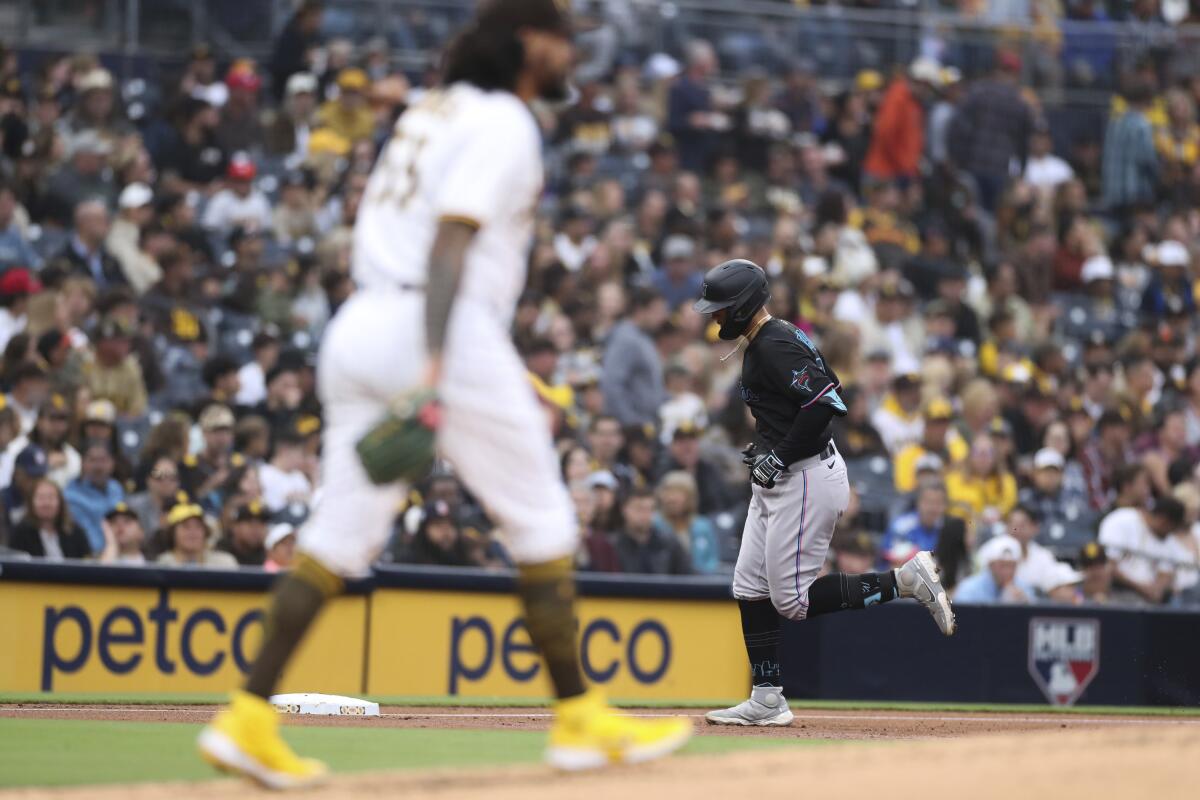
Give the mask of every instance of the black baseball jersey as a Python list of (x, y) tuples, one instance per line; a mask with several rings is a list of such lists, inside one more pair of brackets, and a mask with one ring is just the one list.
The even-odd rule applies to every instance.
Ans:
[[(815, 406), (827, 406), (834, 415), (843, 416), (848, 412), (839, 394), (840, 381), (807, 335), (790, 323), (775, 318), (765, 323), (746, 349), (743, 362), (740, 389), (742, 398), (749, 406), (756, 423), (756, 446), (761, 449), (774, 449), (793, 431), (800, 413)], [(790, 452), (797, 459), (821, 453), (832, 437), (827, 423), (817, 431), (804, 433), (805, 440), (791, 443)]]

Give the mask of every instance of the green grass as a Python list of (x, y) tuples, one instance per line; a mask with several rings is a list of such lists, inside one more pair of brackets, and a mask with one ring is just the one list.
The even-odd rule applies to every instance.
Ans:
[[(200, 726), (191, 724), (8, 719), (0, 719), (0, 748), (4, 765), (0, 770), (0, 787), (68, 785), (213, 779), (217, 774), (197, 757), (193, 746)], [(539, 762), (545, 739), (544, 733), (529, 731), (449, 730), (357, 727), (327, 727), (289, 726), (284, 736), (300, 752), (324, 758), (336, 772), (352, 772), (395, 769), (498, 766)], [(691, 741), (684, 752), (692, 754), (722, 753), (735, 750), (793, 746), (808, 742), (792, 739), (705, 736)]]
[(46, 693), (34, 692), (0, 692), (0, 703), (35, 703), (73, 705), (200, 705), (223, 703), (227, 695), (215, 693), (147, 693), (131, 694), (109, 693), (55, 692)]
[[(968, 713), (1041, 713), (1156, 716), (1200, 716), (1200, 707), (1087, 706), (1061, 707), (1032, 704), (993, 704), (936, 702), (800, 700), (790, 702), (794, 709), (825, 710), (929, 711)], [(140, 705), (159, 704), (169, 705), (212, 704), (223, 702), (226, 695), (206, 693), (176, 694), (32, 693), (0, 693), (0, 703), (102, 704)], [(387, 705), (400, 706), (435, 706), (448, 707), (475, 706), (501, 708), (510, 707), (542, 707), (550, 705), (547, 700), (486, 697), (471, 698), (440, 696), (373, 696), (368, 699)], [(705, 701), (675, 701), (624, 700), (615, 698), (616, 705), (633, 708), (713, 708), (736, 703), (740, 698), (717, 698)]]

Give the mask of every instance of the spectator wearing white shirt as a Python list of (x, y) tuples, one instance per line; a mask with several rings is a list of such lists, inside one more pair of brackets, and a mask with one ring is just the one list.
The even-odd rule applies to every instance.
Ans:
[(269, 333), (259, 332), (252, 341), (253, 358), (238, 370), (239, 388), (235, 398), (236, 405), (248, 407), (255, 406), (263, 402), (266, 397), (266, 373), (273, 369), (278, 360), (280, 352), (280, 345), (277, 339)]
[(615, 103), (616, 109), (611, 121), (612, 134), (618, 149), (625, 152), (635, 152), (646, 151), (658, 136), (659, 125), (654, 116), (645, 110), (636, 77), (625, 75), (617, 78)]
[(924, 418), (921, 412), (921, 376), (913, 372), (904, 372), (894, 378), (891, 391), (885, 394), (879, 406), (871, 413), (870, 423), (880, 435), (887, 450), (894, 455), (912, 444), (920, 442), (924, 429)]
[(203, 224), (205, 228), (226, 233), (239, 226), (254, 231), (266, 231), (272, 227), (272, 208), (267, 196), (253, 186), (253, 181), (257, 173), (254, 162), (243, 154), (232, 158), (228, 167), (225, 186), (212, 197), (204, 211)]
[(30, 296), (42, 290), (41, 282), (26, 267), (10, 268), (0, 276), (0, 350), (6, 347), (11, 338), (25, 329), (27, 322), (26, 310)]
[(1074, 171), (1067, 162), (1052, 152), (1052, 139), (1048, 130), (1044, 129), (1035, 130), (1029, 139), (1029, 152), (1023, 177), (1025, 181), (1040, 190), (1049, 191), (1074, 178)]
[(671, 442), (677, 427), (689, 423), (701, 428), (708, 427), (708, 418), (707, 409), (702, 398), (697, 394), (694, 376), (686, 367), (678, 364), (668, 367), (665, 373), (665, 386), (668, 398), (660, 408), (660, 441), (665, 445)]
[(6, 404), (12, 408), (18, 421), (20, 434), (27, 435), (34, 429), (40, 409), (50, 394), (50, 385), (46, 374), (39, 366), (32, 362), (26, 362), (17, 367), (10, 379), (11, 387)]
[(1021, 544), (1021, 558), (1017, 567), (1016, 576), (1018, 580), (1036, 590), (1038, 594), (1056, 602), (1075, 603), (1075, 588), (1083, 577), (1067, 563), (1058, 561), (1049, 550), (1035, 541), (1039, 531), (1040, 524), (1035, 511), (1027, 507), (1018, 505), (1010, 511), (1007, 520), (1008, 533)]
[(879, 288), (872, 309), (850, 320), (859, 330), (861, 352), (883, 351), (888, 354), (893, 371), (898, 374), (915, 372), (920, 369), (922, 356), (926, 346), (926, 333), (920, 315), (913, 313), (914, 289), (906, 279), (893, 283), (886, 283)]
[(47, 458), (47, 477), (62, 490), (79, 475), (81, 468), (81, 458), (77, 450), (67, 442), (70, 421), (68, 403), (62, 395), (54, 394), (41, 405), (34, 429), (13, 439), (0, 455), (0, 487), (7, 487), (11, 482), (16, 457), (31, 444), (36, 444), (44, 450)]
[(1172, 497), (1157, 499), (1149, 510), (1131, 507), (1115, 509), (1100, 522), (1099, 541), (1106, 549), (1109, 558), (1116, 563), (1115, 583), (1151, 604), (1162, 604), (1167, 600), (1174, 587), (1177, 569), (1193, 562), (1192, 553), (1174, 535), (1183, 528), (1185, 520), (1184, 505)]
[(118, 213), (111, 226), (105, 242), (106, 248), (120, 264), (122, 271), (132, 287), (140, 296), (162, 278), (162, 271), (155, 258), (163, 253), (172, 241), (169, 236), (160, 235), (156, 244), (154, 233), (165, 233), (150, 226), (155, 212), (153, 205), (154, 195), (150, 187), (142, 183), (131, 183), (123, 189), (118, 198)]
[(586, 211), (573, 206), (564, 213), (561, 223), (561, 230), (554, 236), (553, 247), (557, 257), (569, 272), (579, 272), (597, 247), (597, 240), (593, 233), (593, 221)]
[(270, 462), (262, 465), (259, 470), (263, 499), (268, 509), (274, 514), (294, 503), (308, 504), (312, 494), (312, 485), (304, 469), (306, 458), (303, 438), (290, 430), (276, 434), (274, 451)]

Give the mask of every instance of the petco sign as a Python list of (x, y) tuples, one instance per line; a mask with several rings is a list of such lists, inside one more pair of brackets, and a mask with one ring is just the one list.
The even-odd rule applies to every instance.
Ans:
[(1030, 620), (1028, 653), (1028, 665), (1031, 676), (1051, 704), (1064, 706), (1074, 704), (1099, 671), (1100, 643), (1100, 621), (1092, 618), (1057, 618), (1035, 617)]

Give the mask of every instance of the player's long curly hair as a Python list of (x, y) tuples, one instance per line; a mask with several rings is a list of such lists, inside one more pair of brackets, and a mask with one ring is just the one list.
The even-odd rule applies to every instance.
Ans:
[(445, 52), (442, 71), (444, 85), (464, 81), (485, 90), (499, 90), (512, 91), (524, 61), (524, 47), (514, 32), (506, 30), (486, 30), (473, 23), (455, 38)]

